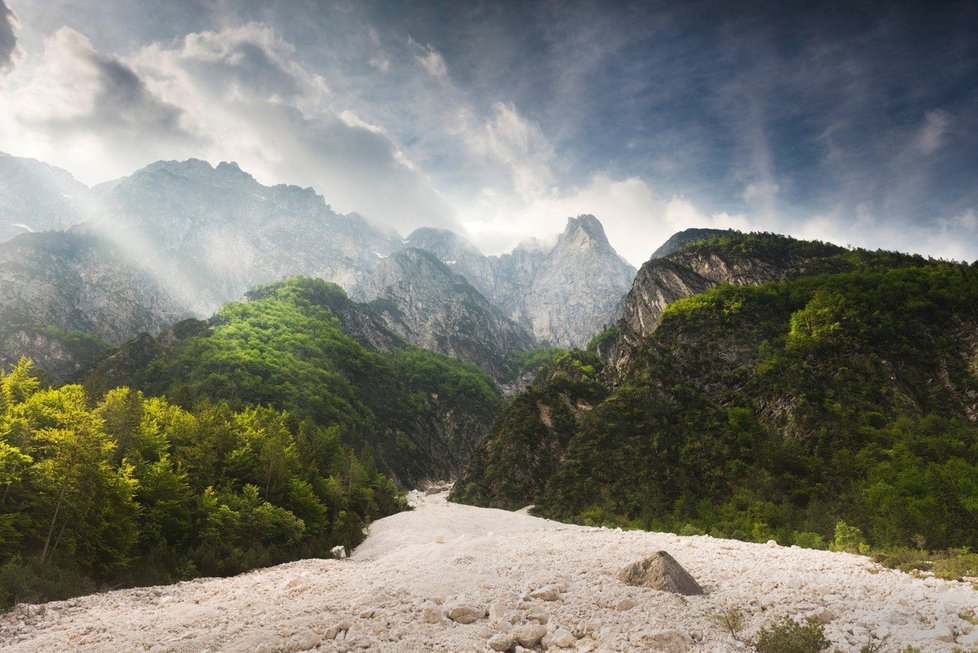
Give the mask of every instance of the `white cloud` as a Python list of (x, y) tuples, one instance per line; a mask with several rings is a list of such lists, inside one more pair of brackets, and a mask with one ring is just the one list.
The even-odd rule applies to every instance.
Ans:
[(925, 155), (929, 155), (935, 152), (942, 144), (946, 133), (950, 124), (950, 121), (946, 113), (940, 110), (931, 110), (925, 114), (923, 123), (918, 131), (915, 141), (915, 145), (919, 152)]
[(471, 153), (488, 164), (493, 162), (502, 166), (513, 190), (524, 201), (530, 201), (552, 193), (555, 179), (551, 166), (554, 151), (538, 124), (523, 117), (512, 103), (494, 102), (491, 114), (481, 124), (477, 123), (467, 111), (461, 112), (458, 122), (461, 126), (459, 135), (466, 143)]
[(199, 157), (211, 161), (234, 160), (264, 183), (292, 183), (316, 188), (337, 211), (354, 212), (405, 231), (423, 225), (459, 227), (451, 208), (384, 129), (338, 103), (324, 78), (296, 62), (294, 47), (266, 25), (252, 23), (236, 27), (190, 34), (174, 42), (152, 44), (125, 61), (102, 54), (80, 33), (64, 27), (47, 40), (42, 60), (14, 91), (0, 93), (0, 107), (16, 107), (15, 111), (0, 109), (0, 136), (15, 154), (37, 157), (73, 171), (88, 184), (126, 174), (157, 159)]
[(150, 160), (172, 156), (189, 147), (200, 147), (206, 139), (190, 132), (184, 122), (184, 112), (152, 91), (131, 66), (122, 60), (98, 52), (85, 36), (64, 26), (45, 40), (40, 58), (28, 69), (22, 65), (10, 78), (10, 83), (0, 89), (0, 106), (8, 108), (0, 113), (0, 135), (6, 147), (18, 154), (35, 157), (76, 171), (81, 179), (89, 183), (128, 173)]
[(516, 244), (534, 236), (548, 236), (563, 229), (568, 217), (584, 213), (594, 214), (601, 220), (612, 246), (627, 260), (637, 267), (646, 261), (653, 251), (675, 232), (692, 227), (733, 228), (749, 231), (756, 228), (745, 216), (722, 212), (709, 214), (699, 209), (690, 200), (680, 197), (665, 197), (657, 193), (642, 179), (635, 177), (615, 179), (606, 174), (596, 174), (585, 185), (538, 198), (521, 206), (515, 206), (484, 195), (474, 210), (463, 216), (463, 223), (475, 239), (490, 252), (506, 251)]
[(978, 214), (974, 208), (970, 208), (954, 217), (954, 223), (969, 231), (974, 231), (978, 230)]
[(768, 181), (748, 183), (741, 195), (745, 202), (752, 202), (756, 200), (770, 200), (780, 191), (780, 187), (777, 183)]
[(385, 74), (389, 72), (391, 67), (391, 62), (387, 57), (381, 54), (378, 54), (368, 60), (369, 65), (376, 69), (380, 72)]
[(417, 59), (427, 73), (431, 76), (442, 81), (447, 80), (448, 76), (448, 71), (446, 63), (441, 53), (430, 45), (427, 45), (423, 54), (416, 56)]

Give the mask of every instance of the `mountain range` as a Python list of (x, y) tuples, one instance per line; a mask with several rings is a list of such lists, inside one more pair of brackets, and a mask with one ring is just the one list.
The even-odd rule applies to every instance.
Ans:
[[(156, 334), (181, 317), (206, 318), (228, 301), (242, 298), (251, 287), (293, 276), (320, 278), (340, 284), (354, 300), (373, 302), (390, 327), (413, 343), (476, 363), (500, 379), (508, 373), (502, 362), (509, 354), (542, 346), (580, 346), (614, 318), (614, 310), (630, 285), (636, 270), (615, 253), (594, 216), (572, 217), (552, 248), (523, 246), (501, 256), (485, 256), (461, 236), (446, 230), (420, 229), (403, 239), (355, 214), (339, 215), (312, 189), (286, 185), (264, 186), (233, 163), (210, 164), (197, 160), (154, 163), (125, 178), (87, 189), (65, 172), (31, 160), (2, 155), (0, 173), (0, 253), (0, 343), (12, 343), (0, 352), (0, 360), (9, 362), (20, 353), (31, 354), (55, 378), (63, 378), (85, 366), (86, 355), (72, 353), (69, 338), (37, 337), (37, 327), (95, 336), (115, 346), (143, 332)], [(434, 256), (426, 258), (406, 250), (422, 250)], [(451, 302), (441, 291), (451, 288)]]

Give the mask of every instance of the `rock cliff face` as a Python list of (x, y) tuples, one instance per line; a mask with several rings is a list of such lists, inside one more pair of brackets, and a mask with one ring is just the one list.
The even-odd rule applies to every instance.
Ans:
[(614, 309), (635, 277), (635, 269), (618, 255), (611, 246), (599, 221), (594, 216), (584, 215), (569, 220), (566, 228), (554, 247), (547, 255), (533, 281), (522, 305), (523, 316), (531, 325), (536, 335), (560, 346), (582, 346), (612, 320)]
[(454, 273), (433, 254), (423, 250), (410, 248), (403, 250), (380, 262), (363, 285), (361, 291), (371, 302), (371, 306), (385, 321), (390, 328), (410, 342), (429, 350), (448, 355), (476, 364), (500, 381), (508, 379), (514, 372), (505, 363), (509, 354), (530, 349), (534, 346), (533, 338), (492, 304), (460, 275)]
[(46, 372), (49, 381), (59, 382), (88, 367), (114, 343), (119, 343), (144, 331), (154, 333), (183, 315), (183, 306), (111, 244), (81, 228), (74, 228), (66, 232), (24, 233), (0, 245), (0, 367), (7, 367), (22, 356), (30, 358)]

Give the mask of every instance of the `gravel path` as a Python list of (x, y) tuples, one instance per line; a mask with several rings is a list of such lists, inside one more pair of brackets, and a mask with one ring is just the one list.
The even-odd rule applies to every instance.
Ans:
[[(855, 652), (872, 640), (883, 644), (879, 651), (898, 651), (909, 644), (928, 652), (978, 648), (978, 629), (959, 615), (978, 610), (978, 592), (970, 584), (917, 578), (878, 567), (865, 557), (710, 538), (568, 526), (518, 513), (447, 504), (444, 495), (414, 495), (418, 509), (375, 522), (365, 543), (347, 560), (304, 560), (225, 579), (203, 579), (166, 586), (118, 591), (38, 606), (21, 606), (0, 617), (0, 648), (11, 651), (452, 651), (487, 651), (489, 642), (502, 647), (515, 634), (528, 643), (546, 633), (537, 650), (610, 651), (750, 651), (715, 621), (717, 615), (739, 608), (747, 618), (739, 639), (750, 638), (760, 626), (783, 616), (820, 618), (835, 649)], [(704, 587), (706, 595), (686, 597), (625, 585), (615, 577), (621, 567), (660, 549), (670, 552)]]

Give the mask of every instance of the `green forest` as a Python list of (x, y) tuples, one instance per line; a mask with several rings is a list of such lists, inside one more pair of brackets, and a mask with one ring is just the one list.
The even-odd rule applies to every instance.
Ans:
[(361, 458), (341, 442), (338, 427), (324, 427), (267, 407), (231, 407), (227, 402), (201, 402), (189, 410), (124, 387), (112, 389), (102, 397), (91, 397), (81, 385), (43, 388), (30, 362), (23, 360), (0, 379), (0, 604), (58, 599), (105, 587), (162, 583), (204, 575), (228, 575), (301, 557), (325, 557), (337, 543), (351, 548), (362, 539), (364, 527), (372, 520), (405, 508), (392, 482), (378, 472), (369, 456)]
[[(229, 303), (202, 328), (189, 329), (190, 337), (178, 338), (148, 362), (111, 376), (109, 385), (128, 385), (152, 395), (164, 395), (183, 407), (191, 407), (200, 399), (225, 401), (237, 408), (252, 405), (269, 405), (320, 425), (338, 427), (343, 441), (358, 450), (369, 450), (379, 468), (406, 488), (428, 478), (445, 478), (458, 471), (471, 450), (488, 432), (501, 407), (501, 398), (491, 378), (477, 366), (403, 343), (366, 308), (349, 300), (341, 287), (321, 280), (295, 278), (256, 289), (248, 294), (249, 301)], [(97, 371), (85, 383), (97, 393), (103, 391), (107, 380)]]
[[(660, 327), (641, 344), (620, 384), (611, 384), (594, 355), (576, 351), (541, 375), (532, 388), (508, 405), (491, 438), (478, 450), (452, 498), (474, 504), (513, 507), (534, 503), (542, 516), (583, 523), (625, 526), (823, 548), (835, 539), (838, 524), (857, 533), (857, 542), (879, 547), (978, 547), (978, 267), (893, 254), (843, 250), (808, 266), (810, 273), (758, 286), (723, 285), (668, 306)], [(693, 249), (754, 256), (772, 246), (768, 235), (723, 238), (693, 245)], [(520, 489), (501, 481), (516, 458), (553, 470), (545, 478)]]

